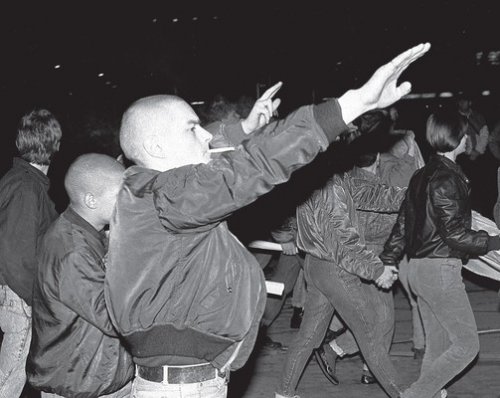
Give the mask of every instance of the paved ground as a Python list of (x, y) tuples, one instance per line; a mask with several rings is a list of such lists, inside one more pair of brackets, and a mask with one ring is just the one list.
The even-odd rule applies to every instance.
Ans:
[[(488, 334), (480, 334), (481, 351), (478, 359), (468, 370), (450, 385), (448, 389), (450, 398), (461, 397), (500, 398), (500, 332)], [(331, 385), (324, 377), (315, 360), (311, 360), (302, 377), (298, 390), (302, 398), (348, 397), (359, 398), (383, 398), (387, 396), (377, 384), (368, 386), (360, 384), (361, 362), (358, 358), (343, 359), (338, 366), (338, 374), (342, 384), (335, 386)], [(247, 366), (231, 376), (230, 391), (230, 398), (241, 398), (274, 397), (274, 388), (281, 370), (284, 353), (257, 348)], [(409, 305), (401, 290), (397, 289), (395, 295), (396, 317), (396, 332), (392, 349), (392, 358), (409, 383), (418, 377), (420, 363), (411, 356), (409, 339), (411, 335), (411, 317)], [(500, 284), (466, 274), (465, 276), (467, 289), (474, 311), (479, 330), (500, 329), (500, 301), (497, 294)], [(292, 311), (289, 300), (287, 300), (284, 309), (269, 331), (272, 338), (289, 345), (294, 337), (296, 331), (288, 327)], [(39, 395), (27, 389), (22, 398), (35, 398)]]
[[(341, 384), (337, 386), (331, 385), (323, 375), (314, 358), (312, 358), (299, 383), (298, 394), (303, 398), (348, 397), (359, 398), (367, 397), (374, 398), (388, 397), (378, 385), (363, 385), (359, 383), (361, 372), (361, 362), (359, 358), (345, 359), (339, 362), (337, 369)], [(500, 398), (500, 332), (489, 334), (480, 334), (481, 351), (478, 360), (448, 388), (450, 398), (461, 397)], [(274, 397), (274, 388), (281, 370), (284, 354), (280, 352), (272, 352), (262, 349), (256, 352), (251, 361), (246, 367), (232, 376), (230, 387), (230, 398), (240, 398)], [(410, 349), (411, 345), (408, 341), (411, 337), (411, 313), (409, 305), (401, 289), (397, 289), (395, 295), (396, 317), (396, 331), (391, 354), (397, 367), (410, 383), (418, 377), (420, 362), (413, 359)], [(500, 300), (497, 294), (500, 284), (488, 280), (475, 278), (473, 274), (466, 274), (466, 285), (475, 315), (479, 330), (500, 329)], [(270, 334), (273, 339), (288, 344), (293, 341), (296, 331), (289, 328), (289, 322), (292, 312), (288, 299), (281, 314), (270, 329)]]

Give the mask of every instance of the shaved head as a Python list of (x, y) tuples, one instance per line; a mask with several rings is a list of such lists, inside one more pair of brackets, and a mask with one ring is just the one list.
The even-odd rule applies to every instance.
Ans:
[(110, 191), (118, 191), (122, 181), (124, 167), (116, 160), (110, 156), (99, 154), (87, 154), (79, 157), (72, 163), (66, 174), (64, 184), (72, 206), (75, 207), (83, 207), (85, 195), (89, 193), (95, 197), (100, 198)]
[(168, 95), (157, 95), (140, 99), (133, 103), (126, 111), (123, 116), (120, 129), (120, 144), (123, 151), (127, 158), (140, 165), (144, 165), (145, 160), (144, 145), (145, 141), (150, 137), (154, 135), (160, 135), (171, 128), (172, 122), (175, 118), (176, 105), (182, 104), (186, 104), (184, 100), (176, 96)]

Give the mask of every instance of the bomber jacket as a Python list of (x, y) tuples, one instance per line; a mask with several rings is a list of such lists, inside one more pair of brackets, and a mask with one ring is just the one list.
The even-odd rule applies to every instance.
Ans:
[(357, 276), (365, 280), (372, 281), (377, 279), (383, 272), (383, 264), (374, 252), (368, 249), (365, 242), (357, 211), (390, 212), (397, 211), (404, 196), (406, 189), (397, 187), (390, 187), (359, 178), (356, 171), (351, 171), (347, 173), (334, 175), (323, 187), (313, 192), (309, 199), (297, 208), (297, 214), (298, 234), (297, 238), (298, 246), (308, 254), (320, 259), (331, 262), (333, 266), (338, 266), (346, 272)]
[(318, 105), (302, 107), (284, 119), (270, 124), (230, 152), (225, 153), (206, 164), (189, 165), (162, 172), (134, 166), (126, 170), (124, 185), (119, 193), (110, 229), (109, 264), (106, 276), (106, 301), (114, 324), (127, 343), (137, 365), (152, 366), (193, 363), (193, 359), (210, 362), (219, 369), (240, 343), (244, 344), (230, 369), (237, 369), (245, 363), (253, 347), (255, 337), (246, 339), (251, 328), (261, 321), (266, 295), (263, 274), (253, 255), (229, 232), (225, 219), (234, 211), (252, 202), (275, 186), (288, 180), (293, 171), (308, 163), (346, 128), (337, 100)]
[(12, 167), (3, 177), (0, 182), (0, 284), (8, 286), (30, 306), (32, 302), (33, 283), (36, 273), (36, 253), (40, 240), (44, 233), (57, 216), (54, 204), (48, 195), (49, 185), (49, 180), (46, 175), (21, 158), (14, 158)]
[(104, 299), (105, 249), (105, 237), (73, 210), (69, 207), (50, 227), (42, 242), (38, 264), (38, 272), (34, 287), (32, 341), (27, 363), (27, 373), (30, 384), (43, 391), (57, 394), (69, 398), (94, 398), (117, 391), (125, 385), (133, 376), (132, 358), (122, 345), (108, 315)]
[(490, 238), (486, 231), (472, 231), (471, 226), (471, 209), (469, 197), (470, 193), (469, 181), (458, 165), (445, 157), (440, 155), (433, 155), (424, 167), (416, 171), (410, 182), (408, 190), (399, 212), (397, 221), (393, 228), (390, 236), (385, 244), (381, 259), (386, 265), (397, 265), (405, 252), (409, 258), (458, 258), (466, 261), (469, 256), (482, 255), (488, 253), (488, 245)]

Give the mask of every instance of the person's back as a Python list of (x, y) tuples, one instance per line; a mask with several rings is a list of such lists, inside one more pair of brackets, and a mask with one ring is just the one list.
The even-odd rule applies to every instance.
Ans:
[(68, 398), (93, 398), (116, 392), (126, 385), (133, 376), (133, 367), (130, 355), (122, 345), (108, 315), (104, 298), (104, 289), (106, 237), (102, 229), (109, 220), (124, 168), (116, 161), (105, 155), (90, 154), (79, 157), (71, 166), (66, 176), (65, 184), (70, 200), (70, 205), (49, 228), (43, 239), (38, 258), (38, 273), (35, 281), (33, 307), (33, 337), (27, 364), (27, 373), (31, 385), (43, 391), (42, 398), (49, 393)]
[(52, 157), (59, 148), (59, 143), (62, 135), (60, 125), (50, 112), (42, 109), (33, 111), (23, 116), (19, 124), (16, 141), (19, 157), (14, 158), (13, 166), (0, 181), (0, 326), (4, 334), (0, 359), (0, 396), (16, 398), (20, 395), (25, 383), (25, 362), (31, 338), (31, 311), (33, 282), (36, 272), (36, 256), (41, 236), (57, 216), (54, 204), (48, 195), (49, 181), (47, 174)]

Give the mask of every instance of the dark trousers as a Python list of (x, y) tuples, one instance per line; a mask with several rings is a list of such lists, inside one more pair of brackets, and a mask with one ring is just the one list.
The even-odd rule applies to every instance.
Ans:
[(282, 296), (276, 296), (268, 295), (264, 314), (262, 320), (262, 324), (269, 327), (279, 314), (287, 296), (293, 289), (303, 263), (303, 259), (300, 254), (295, 255), (291, 255), (280, 254), (279, 259), (274, 269), (273, 273), (270, 277), (266, 278), (271, 281), (284, 283), (284, 290)]
[(313, 350), (321, 344), (335, 309), (339, 314), (354, 335), (362, 355), (371, 371), (388, 394), (392, 397), (399, 397), (402, 390), (398, 374), (392, 363), (384, 341), (387, 337), (387, 330), (392, 328), (382, 319), (387, 319), (387, 315), (395, 310), (388, 308), (382, 293), (362, 282), (360, 278), (348, 273), (332, 262), (322, 261), (306, 254), (305, 267), (305, 275), (308, 288), (303, 320), (298, 333), (287, 353), (281, 379), (277, 390), (279, 394), (289, 397), (293, 397), (299, 380)]

